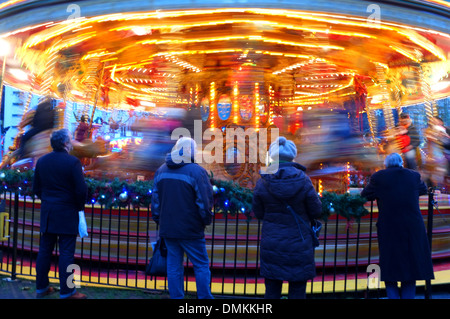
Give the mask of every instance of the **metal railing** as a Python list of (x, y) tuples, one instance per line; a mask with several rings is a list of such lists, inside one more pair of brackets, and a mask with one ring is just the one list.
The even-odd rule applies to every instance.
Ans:
[[(131, 207), (106, 209), (102, 206), (92, 204), (85, 207), (85, 211), (89, 234), (87, 238), (77, 238), (75, 261), (81, 271), (74, 277), (78, 283), (91, 283), (117, 287), (125, 287), (149, 290), (167, 290), (167, 279), (162, 277), (152, 278), (145, 275), (145, 266), (152, 253), (151, 244), (157, 237), (157, 225), (152, 221), (150, 208), (137, 208)], [(308, 282), (307, 293), (309, 298), (380, 298), (380, 282), (368, 270), (368, 266), (378, 263), (378, 251), (375, 224), (376, 214), (373, 201), (370, 205), (370, 213), (359, 221), (350, 221), (340, 216), (333, 215), (323, 225), (319, 246), (315, 255), (317, 275), (314, 279)], [(212, 224), (206, 228), (207, 249), (209, 254), (212, 277), (211, 289), (213, 294), (239, 297), (262, 298), (264, 293), (264, 280), (259, 274), (259, 247), (262, 222), (255, 218), (248, 220), (245, 215), (215, 214)], [(11, 275), (11, 279), (15, 279), (18, 275), (34, 277), (40, 235), (39, 222), (40, 202), (33, 198), (20, 196), (16, 193), (5, 192), (2, 198), (6, 204), (5, 211), (9, 213), (10, 236), (6, 235), (0, 243), (0, 249), (4, 256), (0, 260), (0, 271)], [(185, 259), (185, 292), (195, 294), (195, 279), (191, 263)], [(56, 248), (50, 273), (50, 277), (56, 280), (58, 276), (58, 252)], [(433, 215), (433, 192), (429, 193), (429, 217)], [(429, 243), (433, 229), (432, 218), (428, 218)], [(427, 282), (427, 294), (431, 298), (431, 284)]]

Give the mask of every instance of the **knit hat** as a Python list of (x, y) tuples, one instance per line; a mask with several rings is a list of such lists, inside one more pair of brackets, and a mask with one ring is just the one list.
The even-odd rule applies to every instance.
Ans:
[(276, 160), (277, 154), (278, 156), (278, 160), (281, 161), (293, 161), (293, 160), (297, 155), (297, 150), (296, 146), (292, 141), (288, 140), (284, 137), (280, 136), (282, 137), (278, 137), (276, 141), (271, 144), (269, 148), (269, 155), (272, 160)]
[(181, 137), (176, 143), (171, 152), (172, 161), (176, 163), (182, 163), (180, 162), (189, 163), (193, 162), (195, 155), (197, 151), (197, 143), (192, 138), (186, 137)]

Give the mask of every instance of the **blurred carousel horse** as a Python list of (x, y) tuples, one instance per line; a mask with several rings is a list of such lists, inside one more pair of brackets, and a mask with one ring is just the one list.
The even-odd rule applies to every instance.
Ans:
[(337, 166), (349, 163), (357, 169), (367, 169), (380, 167), (382, 165), (382, 161), (377, 151), (376, 147), (369, 145), (360, 137), (355, 136), (331, 141), (327, 141), (316, 143), (303, 142), (298, 145), (299, 153), (295, 161), (300, 163), (306, 167), (309, 172), (316, 170), (319, 172), (322, 166)]
[(318, 111), (305, 118), (305, 125), (296, 137), (299, 142), (298, 148), (299, 152), (297, 161), (306, 167), (311, 174), (315, 169), (319, 175), (324, 167), (333, 167), (337, 169), (345, 167), (346, 170), (349, 162), (356, 169), (368, 169), (380, 167), (380, 157), (377, 151), (376, 147), (364, 140), (363, 136), (354, 133), (349, 121), (347, 112), (340, 111), (332, 114), (325, 113)]
[(151, 173), (155, 172), (165, 161), (166, 154), (172, 149), (174, 142), (165, 140), (163, 141), (155, 141), (139, 145), (133, 144), (126, 145), (121, 152), (114, 152), (104, 155), (97, 156), (90, 164), (85, 167), (85, 172), (94, 174), (100, 172), (104, 175), (110, 173), (117, 175), (130, 173), (134, 172)]
[(448, 161), (445, 155), (445, 151), (443, 145), (448, 142), (450, 138), (443, 126), (435, 125), (431, 125), (423, 132), (427, 142), (425, 149), (425, 155), (422, 175), (424, 179), (435, 185), (444, 183), (447, 172), (447, 167)]
[[(50, 138), (53, 128), (48, 129), (42, 130), (25, 140), (25, 144), (21, 145), (24, 139), (23, 136), (27, 133), (18, 134), (15, 138), (12, 146), (9, 147), (9, 152), (3, 156), (2, 162), (0, 164), (0, 170), (8, 167), (15, 168), (33, 168), (37, 160), (42, 156), (52, 151), (50, 143)], [(35, 117), (37, 113), (37, 110), (31, 109), (23, 115), (18, 127), (22, 132), (25, 127), (35, 124)]]
[(108, 142), (104, 139), (99, 137), (94, 141), (86, 139), (81, 142), (74, 140), (72, 142), (73, 149), (70, 153), (78, 158), (95, 158), (99, 156), (107, 155), (109, 151)]
[[(24, 146), (23, 153), (21, 157), (19, 148), (12, 150), (4, 156), (3, 160), (0, 164), (0, 169), (4, 168), (9, 167), (13, 169), (29, 169), (33, 168), (38, 159), (44, 155), (52, 151), (50, 140), (51, 133), (53, 132), (53, 129), (49, 129), (41, 132), (35, 135), (28, 140)], [(21, 135), (15, 138), (20, 138)]]

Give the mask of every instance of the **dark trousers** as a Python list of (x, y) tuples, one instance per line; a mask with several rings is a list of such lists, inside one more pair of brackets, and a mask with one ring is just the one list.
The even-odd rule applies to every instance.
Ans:
[(385, 284), (386, 288), (387, 296), (390, 299), (413, 299), (415, 298), (416, 286), (416, 282), (414, 281), (402, 281), (401, 284), (401, 288), (398, 287), (398, 283), (394, 282), (386, 281)]
[(51, 262), (51, 257), (57, 241), (58, 241), (59, 253), (59, 267), (60, 295), (62, 299), (71, 295), (75, 292), (75, 288), (72, 282), (68, 285), (67, 280), (72, 273), (72, 271), (68, 272), (68, 266), (74, 263), (74, 256), (76, 244), (76, 235), (68, 235), (45, 233), (41, 234), (39, 251), (36, 263), (36, 288), (38, 293), (46, 290), (49, 286), (49, 274)]
[[(283, 280), (278, 280), (265, 278), (265, 287), (266, 289), (264, 299), (280, 299), (281, 297)], [(306, 299), (306, 289), (307, 281), (289, 281), (288, 294), (288, 299)]]

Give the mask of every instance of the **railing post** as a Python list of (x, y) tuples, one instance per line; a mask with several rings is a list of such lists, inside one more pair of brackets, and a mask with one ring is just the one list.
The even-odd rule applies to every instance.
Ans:
[[(434, 188), (429, 186), (428, 191), (428, 206), (427, 227), (427, 233), (430, 250), (430, 254), (432, 254), (432, 237), (433, 223), (434, 193)], [(432, 295), (431, 280), (426, 280), (425, 285), (425, 299), (432, 299)]]
[(17, 280), (16, 279), (16, 275), (17, 253), (17, 248), (18, 228), (18, 224), (19, 202), (19, 193), (16, 189), (14, 196), (14, 209), (13, 214), (14, 212), (13, 223), (13, 247), (12, 264), (11, 277), (11, 281)]

